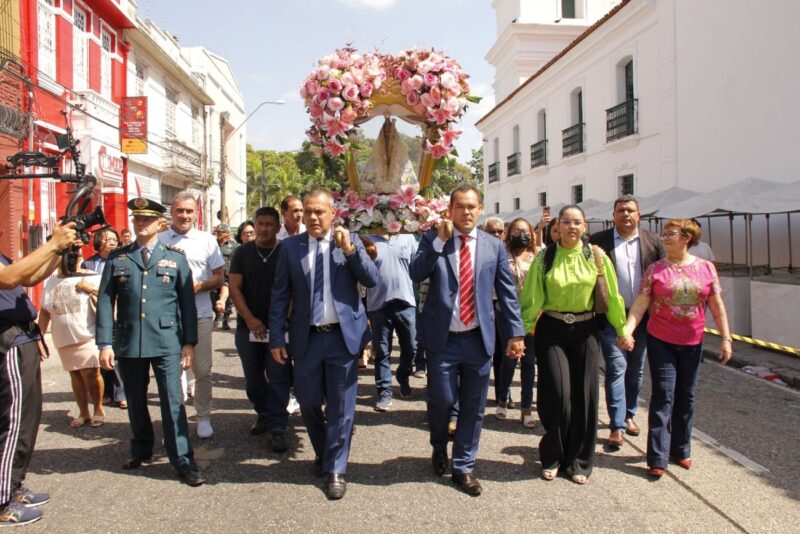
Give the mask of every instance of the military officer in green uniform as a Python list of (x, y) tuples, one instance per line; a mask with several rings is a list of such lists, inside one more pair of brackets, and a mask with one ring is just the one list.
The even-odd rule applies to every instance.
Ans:
[[(111, 253), (104, 268), (98, 296), (96, 324), (101, 366), (108, 370), (119, 364), (128, 402), (128, 412), (133, 435), (131, 446), (132, 457), (123, 465), (123, 469), (135, 469), (151, 459), (153, 453), (154, 435), (147, 404), (147, 391), (150, 367), (154, 373), (159, 394), (165, 447), (170, 463), (189, 486), (199, 486), (205, 482), (197, 469), (188, 435), (188, 425), (180, 385), (181, 370), (191, 366), (197, 341), (197, 318), (192, 276), (187, 260), (181, 251), (158, 242), (159, 217), (166, 209), (161, 204), (144, 198), (136, 198), (127, 203), (133, 214), (135, 241)], [(114, 325), (114, 308), (117, 317)]]

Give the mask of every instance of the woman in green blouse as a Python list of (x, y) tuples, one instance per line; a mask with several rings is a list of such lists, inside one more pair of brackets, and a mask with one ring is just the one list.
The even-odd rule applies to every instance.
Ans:
[[(593, 293), (598, 273), (598, 269), (588, 246), (583, 244), (582, 237), (587, 228), (583, 211), (579, 206), (571, 205), (560, 209), (558, 221), (560, 240), (539, 253), (527, 276), (520, 300), (526, 331), (532, 334), (536, 327), (535, 346), (539, 369), (539, 379), (537, 391), (537, 411), (546, 432), (538, 445), (545, 480), (553, 480), (561, 469), (577, 484), (584, 484), (591, 473), (596, 441), (599, 398), (598, 369), (602, 356), (595, 317)], [(618, 291), (615, 269), (609, 259), (600, 251), (609, 300), (607, 318), (621, 337), (626, 320), (624, 302)], [(552, 264), (547, 268), (547, 258), (552, 258)]]

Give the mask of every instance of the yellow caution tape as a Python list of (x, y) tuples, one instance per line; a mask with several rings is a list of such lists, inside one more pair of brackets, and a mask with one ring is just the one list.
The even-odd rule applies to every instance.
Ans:
[[(731, 334), (731, 336), (734, 340), (749, 343), (754, 345), (788, 353), (789, 354), (800, 357), (800, 349), (748, 337), (735, 334)], [(709, 328), (704, 328), (705, 332), (720, 336), (719, 331)]]

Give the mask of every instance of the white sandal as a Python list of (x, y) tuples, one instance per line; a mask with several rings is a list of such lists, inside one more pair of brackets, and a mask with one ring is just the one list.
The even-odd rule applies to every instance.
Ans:
[(521, 414), (521, 420), (522, 426), (529, 429), (536, 427), (536, 421), (533, 414), (530, 414)]
[(495, 414), (495, 418), (505, 420), (507, 417), (508, 408), (504, 406), (497, 406)]

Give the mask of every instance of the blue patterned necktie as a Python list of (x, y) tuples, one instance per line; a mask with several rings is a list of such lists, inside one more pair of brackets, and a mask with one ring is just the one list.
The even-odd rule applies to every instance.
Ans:
[(324, 318), (324, 306), (323, 302), (324, 286), (324, 257), (322, 251), (322, 239), (317, 239), (317, 246), (314, 264), (314, 274), (313, 305), (312, 316), (314, 325), (322, 325)]

